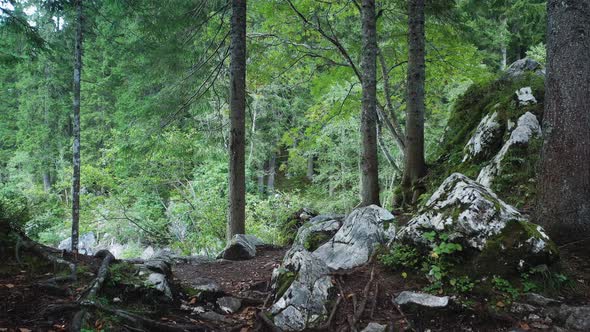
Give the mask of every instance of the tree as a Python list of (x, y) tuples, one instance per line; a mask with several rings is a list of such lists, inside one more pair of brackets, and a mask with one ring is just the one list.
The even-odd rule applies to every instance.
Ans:
[(81, 100), (80, 96), (81, 86), (82, 56), (83, 32), (82, 0), (76, 0), (76, 19), (77, 25), (75, 37), (73, 92), (73, 166), (72, 189), (72, 221), (71, 244), (71, 251), (77, 254), (78, 248), (80, 209), (80, 108)]
[(537, 222), (545, 227), (556, 243), (564, 243), (590, 238), (590, 101), (590, 24), (590, 0), (548, 0), (547, 65), (545, 108), (543, 121), (544, 143), (538, 176), (539, 186), (539, 196), (536, 211)]
[(363, 44), (361, 65), (362, 73), (362, 109), (361, 122), (362, 144), (361, 173), (361, 205), (365, 206), (372, 204), (380, 205), (379, 196), (378, 158), (376, 122), (377, 118), (376, 101), (376, 67), (377, 45), (376, 27), (375, 0), (363, 0), (361, 9), (362, 31), (362, 44)]
[(245, 118), (246, 96), (246, 0), (232, 0), (231, 39), (230, 91), (230, 120), (229, 171), (229, 209), (227, 231), (227, 237), (229, 241), (235, 234), (245, 234)]
[(424, 12), (425, 4), (424, 0), (408, 0), (408, 7), (409, 20), (408, 25), (408, 37), (409, 51), (407, 75), (407, 90), (406, 141), (405, 166), (404, 173), (401, 185), (404, 204), (415, 204), (418, 198), (425, 190), (420, 180), (426, 175), (426, 167), (424, 155), (424, 134), (425, 92), (424, 88), (425, 82), (425, 17)]

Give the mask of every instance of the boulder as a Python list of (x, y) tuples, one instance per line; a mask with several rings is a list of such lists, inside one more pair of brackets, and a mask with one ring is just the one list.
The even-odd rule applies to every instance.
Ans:
[(441, 297), (432, 295), (425, 293), (409, 291), (403, 291), (394, 299), (394, 303), (395, 303), (401, 306), (408, 306), (413, 305), (421, 307), (432, 308), (442, 308), (446, 307), (449, 303), (449, 297), (445, 296)]
[(466, 145), (464, 149), (465, 153), (463, 160), (463, 162), (474, 159), (478, 160), (489, 156), (490, 152), (498, 143), (501, 139), (502, 130), (498, 118), (498, 112), (494, 112), (486, 115), (480, 122), (475, 132)]
[(161, 292), (164, 295), (171, 301), (173, 300), (173, 297), (171, 289), (167, 279), (167, 276), (161, 273), (150, 273), (147, 279), (147, 284), (152, 286), (157, 290)]
[(312, 218), (299, 229), (293, 245), (286, 254), (280, 267), (273, 271), (272, 286), (276, 300), (270, 311), (277, 326), (286, 331), (298, 331), (317, 328), (327, 319), (333, 286), (333, 280), (329, 273), (333, 270), (352, 268), (367, 263), (378, 244), (385, 244), (395, 238), (395, 227), (391, 224), (395, 218), (386, 210), (374, 205), (354, 210), (343, 222), (341, 215), (322, 215)]
[(506, 70), (507, 77), (512, 78), (517, 78), (523, 76), (527, 72), (533, 72), (539, 75), (545, 75), (545, 71), (542, 65), (538, 62), (532, 59), (528, 58), (524, 58), (516, 61), (509, 66)]
[(429, 250), (436, 245), (436, 240), (424, 234), (428, 232), (446, 233), (449, 241), (460, 244), (476, 255), (476, 265), (499, 273), (503, 271), (521, 270), (526, 266), (549, 263), (557, 256), (557, 249), (547, 236), (541, 226), (529, 222), (515, 209), (501, 200), (489, 189), (459, 173), (454, 173), (446, 179), (430, 198), (423, 209), (421, 214), (411, 220), (398, 234), (398, 240)]
[(245, 260), (250, 259), (255, 257), (256, 253), (256, 246), (264, 243), (256, 237), (251, 235), (236, 234), (229, 243), (226, 247), (217, 257), (229, 260)]
[[(89, 255), (93, 255), (96, 250), (96, 245), (97, 243), (96, 238), (93, 232), (89, 232), (84, 234), (79, 237), (78, 246), (78, 252), (82, 254)], [(62, 250), (71, 251), (71, 236), (59, 242), (58, 249)]]
[(516, 128), (512, 131), (509, 139), (505, 143), (502, 148), (489, 164), (480, 170), (477, 181), (486, 187), (490, 187), (494, 178), (502, 172), (502, 162), (507, 153), (516, 146), (526, 146), (533, 137), (541, 137), (541, 127), (535, 115), (529, 112), (525, 112), (518, 120)]
[(276, 287), (285, 291), (270, 309), (270, 312), (273, 316), (274, 323), (280, 328), (286, 331), (299, 331), (319, 327), (323, 321), (327, 318), (329, 297), (333, 284), (332, 277), (328, 274), (330, 270), (322, 260), (306, 250), (299, 250), (284, 260), (282, 267), (284, 271), (273, 272)]
[(371, 205), (366, 207), (356, 209), (349, 215), (345, 219), (342, 226), (331, 239), (314, 251), (313, 254), (326, 263), (332, 270), (349, 269), (365, 264), (369, 259), (378, 245), (387, 243), (395, 238), (394, 216), (386, 210), (375, 205)]

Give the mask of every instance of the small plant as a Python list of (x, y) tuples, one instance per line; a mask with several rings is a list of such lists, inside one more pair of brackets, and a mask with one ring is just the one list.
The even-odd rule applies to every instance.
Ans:
[(507, 280), (497, 276), (493, 276), (492, 283), (495, 289), (507, 295), (512, 299), (516, 299), (519, 295), (519, 291)]
[(400, 269), (404, 268), (411, 269), (417, 269), (419, 265), (420, 261), (420, 256), (416, 248), (408, 245), (397, 245), (392, 247), (389, 251), (379, 256), (379, 261), (385, 266), (392, 269)]
[(460, 276), (462, 277), (452, 278), (450, 279), (449, 283), (452, 287), (455, 292), (460, 293), (467, 293), (471, 292), (475, 284), (468, 276)]

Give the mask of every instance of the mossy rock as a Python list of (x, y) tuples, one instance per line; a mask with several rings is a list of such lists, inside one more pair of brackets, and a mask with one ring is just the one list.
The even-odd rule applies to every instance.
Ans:
[(510, 220), (499, 234), (489, 238), (483, 250), (477, 257), (475, 261), (475, 271), (482, 274), (514, 275), (531, 268), (543, 264), (550, 265), (556, 262), (558, 258), (558, 250), (556, 246), (545, 233), (542, 227), (530, 222), (523, 220)]
[(333, 237), (334, 233), (332, 232), (317, 232), (309, 235), (305, 240), (303, 245), (306, 250), (310, 251), (310, 252), (315, 250), (325, 243), (327, 242)]
[(281, 297), (287, 290), (291, 285), (296, 278), (297, 274), (291, 271), (289, 271), (283, 268), (281, 268), (278, 273), (279, 273), (276, 283), (276, 291), (275, 298), (277, 299)]

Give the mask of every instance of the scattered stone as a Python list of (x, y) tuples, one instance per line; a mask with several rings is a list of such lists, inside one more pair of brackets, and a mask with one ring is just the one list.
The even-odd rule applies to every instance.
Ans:
[(153, 257), (155, 253), (155, 251), (153, 247), (152, 246), (148, 246), (148, 247), (144, 249), (144, 250), (140, 256), (141, 259), (146, 260), (147, 260)]
[(514, 302), (511, 307), (511, 312), (515, 314), (524, 315), (534, 312), (535, 312), (539, 309), (538, 308), (532, 305), (526, 303)]
[(498, 114), (495, 110), (492, 114), (487, 114), (480, 122), (475, 132), (466, 145), (464, 149), (465, 153), (463, 160), (463, 162), (473, 159), (477, 159), (478, 160), (488, 156), (488, 155), (493, 149), (501, 141), (501, 127), (498, 121)]
[(531, 104), (535, 104), (538, 102), (537, 101), (532, 92), (532, 91), (531, 87), (523, 87), (515, 92), (517, 96), (519, 103), (519, 105), (523, 106)]
[(228, 318), (225, 316), (220, 314), (213, 311), (207, 311), (202, 313), (201, 314), (200, 312), (199, 317), (206, 320), (211, 321), (221, 322), (230, 324), (233, 323), (233, 320)]
[(199, 278), (192, 279), (191, 286), (195, 291), (199, 292), (199, 296), (209, 297), (206, 295), (219, 295), (223, 292), (221, 286), (214, 280), (207, 278)]
[(113, 303), (120, 303), (122, 302), (121, 298), (117, 297), (116, 297), (112, 299)]
[(368, 324), (361, 332), (385, 332), (387, 327), (386, 325), (382, 325), (378, 323), (374, 322), (372, 322)]
[(216, 301), (220, 308), (224, 313), (231, 314), (236, 312), (240, 309), (242, 304), (241, 300), (233, 297), (221, 297)]
[(501, 163), (508, 152), (514, 145), (522, 146), (526, 146), (532, 137), (541, 137), (541, 127), (535, 115), (529, 112), (527, 112), (518, 119), (517, 126), (512, 132), (508, 141), (506, 141), (502, 148), (489, 164), (481, 169), (476, 181), (487, 187), (490, 187), (494, 178), (502, 173)]
[(395, 303), (401, 306), (408, 305), (416, 305), (424, 307), (433, 308), (442, 308), (446, 307), (449, 303), (449, 296), (440, 297), (424, 293), (409, 291), (402, 291), (394, 300)]
[(314, 255), (321, 259), (332, 269), (336, 270), (353, 268), (365, 264), (369, 259), (378, 245), (387, 243), (395, 237), (394, 216), (388, 211), (375, 205), (371, 205), (366, 207), (356, 209), (349, 215), (345, 219), (342, 226), (330, 240), (314, 251)]

